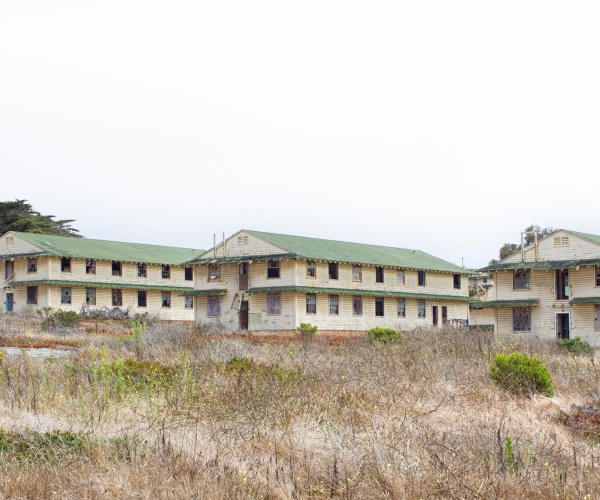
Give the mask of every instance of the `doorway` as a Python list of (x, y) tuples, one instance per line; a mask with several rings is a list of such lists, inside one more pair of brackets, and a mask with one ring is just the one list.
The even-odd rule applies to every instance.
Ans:
[(239, 316), (240, 318), (240, 329), (244, 330), (248, 330), (249, 318), (249, 305), (248, 301), (241, 301), (240, 306)]
[(239, 290), (247, 290), (248, 288), (248, 263), (240, 263), (239, 266), (238, 274)]
[(432, 316), (433, 326), (438, 326), (438, 306), (432, 306)]
[(556, 313), (556, 327), (557, 339), (561, 340), (570, 338), (570, 313)]
[(6, 296), (6, 312), (12, 312), (14, 304), (13, 293), (7, 293)]

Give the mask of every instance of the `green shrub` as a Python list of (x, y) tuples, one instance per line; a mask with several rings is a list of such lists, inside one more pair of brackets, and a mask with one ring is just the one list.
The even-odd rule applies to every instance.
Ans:
[(300, 323), (300, 326), (296, 329), (298, 333), (303, 334), (301, 335), (315, 336), (317, 329), (318, 331), (318, 327), (313, 325), (309, 323)]
[(403, 336), (402, 332), (389, 328), (375, 327), (368, 332), (368, 339), (383, 342), (400, 342), (403, 340)]
[(46, 307), (36, 311), (39, 316), (42, 317), (41, 326), (46, 329), (61, 327), (68, 328), (76, 326), (80, 319), (78, 313), (74, 311), (64, 311), (60, 309), (54, 312), (51, 312), (52, 308)]
[(489, 375), (496, 384), (515, 393), (528, 395), (540, 393), (552, 398), (554, 392), (551, 377), (549, 371), (538, 358), (521, 353), (514, 353), (510, 354), (498, 354), (490, 366)]
[(575, 355), (591, 354), (594, 350), (592, 346), (588, 342), (584, 341), (579, 337), (576, 337), (572, 339), (566, 339), (560, 340), (556, 343), (570, 352)]

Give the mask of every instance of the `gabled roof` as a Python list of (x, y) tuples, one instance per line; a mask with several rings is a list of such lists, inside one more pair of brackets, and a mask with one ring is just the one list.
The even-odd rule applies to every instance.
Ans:
[[(421, 251), (359, 243), (344, 242), (340, 241), (272, 233), (250, 230), (243, 231), (277, 247), (281, 249), (283, 254), (287, 254), (288, 258), (311, 259), (318, 260), (403, 268), (465, 274), (471, 274), (471, 271)], [(193, 263), (227, 262), (227, 257), (216, 259), (207, 257), (200, 259), (196, 259)], [(236, 257), (236, 261), (244, 260), (244, 258)], [(255, 256), (247, 256), (246, 260)]]
[(600, 235), (596, 235), (592, 234), (579, 232), (568, 230), (563, 230), (567, 232), (575, 235), (588, 240), (592, 242), (600, 245)]
[(36, 255), (94, 259), (101, 260), (150, 263), (159, 264), (180, 265), (205, 251), (202, 250), (123, 242), (39, 234), (20, 232), (10, 232), (16, 236), (40, 248), (42, 252)]

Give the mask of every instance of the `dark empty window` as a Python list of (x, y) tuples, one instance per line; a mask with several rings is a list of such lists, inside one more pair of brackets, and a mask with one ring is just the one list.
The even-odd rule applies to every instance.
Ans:
[(513, 309), (513, 331), (531, 331), (531, 307), (518, 307)]
[(122, 276), (122, 263), (119, 261), (112, 261), (112, 276)]
[(71, 272), (71, 259), (67, 257), (62, 257), (61, 260), (61, 272)]
[(37, 258), (28, 258), (27, 261), (27, 273), (37, 273)]
[(96, 260), (92, 259), (86, 259), (86, 274), (96, 274)]
[(122, 306), (122, 290), (120, 289), (112, 289), (112, 304), (114, 307), (118, 307)]
[(316, 294), (306, 294), (306, 313), (309, 314), (316, 314)]
[(558, 270), (558, 268), (555, 272), (555, 278), (556, 300), (568, 300), (570, 295), (569, 292), (569, 273), (568, 269)]
[(419, 270), (417, 271), (418, 277), (418, 286), (426, 286), (426, 272), (423, 270)]
[(600, 266), (595, 266), (595, 284), (596, 286), (600, 286)]
[(163, 291), (162, 294), (162, 307), (165, 308), (170, 308), (171, 306), (171, 292), (167, 291)]
[(267, 278), (279, 278), (280, 276), (280, 261), (276, 260), (269, 260), (267, 266)]
[(453, 283), (454, 289), (461, 289), (461, 275), (457, 273), (456, 272), (453, 276)]
[(86, 288), (86, 305), (96, 305), (96, 289), (94, 288)]
[(527, 269), (517, 269), (513, 271), (513, 289), (530, 289), (530, 271)]
[(137, 265), (138, 277), (145, 278), (147, 277), (147, 264), (145, 263), (138, 263)]
[(184, 279), (187, 281), (193, 281), (193, 268), (191, 267), (184, 267)]
[(38, 301), (38, 287), (36, 286), (28, 286), (27, 289), (27, 304), (30, 305), (36, 305)]
[(162, 278), (165, 279), (170, 279), (170, 266), (168, 265), (162, 265)]
[(378, 316), (384, 316), (384, 299), (379, 297), (375, 299), (375, 315)]
[(71, 304), (71, 288), (69, 287), (61, 287), (61, 304)]
[(306, 274), (308, 278), (316, 278), (316, 265), (315, 261), (310, 261), (310, 260), (306, 262), (306, 267), (307, 271)]
[(138, 291), (138, 307), (147, 307), (147, 293), (145, 290), (142, 290)]
[(383, 283), (384, 281), (384, 268), (381, 266), (379, 266), (375, 268), (376, 276), (376, 282), (379, 283)]
[(336, 280), (338, 279), (338, 264), (334, 262), (330, 262), (329, 265), (329, 279)]

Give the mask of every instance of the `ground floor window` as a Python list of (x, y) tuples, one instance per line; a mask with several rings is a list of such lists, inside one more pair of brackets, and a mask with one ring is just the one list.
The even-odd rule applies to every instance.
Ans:
[(170, 308), (171, 306), (171, 292), (169, 291), (163, 291), (162, 294), (162, 307), (165, 308)]
[(596, 304), (595, 307), (595, 330), (600, 330), (600, 304)]
[(122, 290), (120, 289), (112, 289), (112, 305), (115, 307), (121, 307), (123, 303), (122, 300)]
[(147, 307), (147, 293), (145, 290), (142, 290), (138, 291), (138, 307)]
[(71, 287), (61, 287), (61, 304), (71, 304)]
[(398, 299), (397, 304), (398, 317), (405, 317), (406, 315), (406, 304), (405, 299)]
[(207, 316), (217, 317), (221, 315), (220, 296), (207, 296)]
[(329, 313), (333, 315), (338, 315), (339, 313), (339, 296), (337, 295), (330, 295), (329, 298)]
[(86, 288), (86, 305), (96, 305), (96, 289), (94, 288)]
[(513, 309), (513, 331), (531, 331), (531, 307), (518, 307)]
[(362, 316), (363, 314), (363, 309), (362, 296), (354, 296), (353, 299), (353, 315), (356, 316)]
[(316, 314), (317, 310), (316, 309), (316, 294), (312, 294), (308, 293), (310, 294), (306, 294), (306, 313), (309, 314)]
[(184, 299), (184, 305), (185, 309), (193, 309), (193, 296), (185, 296)]
[(30, 305), (37, 305), (38, 301), (38, 287), (36, 286), (28, 286), (27, 289), (27, 304)]
[(281, 314), (281, 293), (267, 293), (266, 302), (266, 313), (270, 315), (277, 315)]
[(419, 300), (418, 302), (417, 300), (418, 312), (418, 317), (421, 318), (425, 318), (426, 316), (426, 304), (424, 300)]
[(379, 297), (375, 299), (375, 316), (383, 317), (384, 315), (384, 299), (381, 297)]

